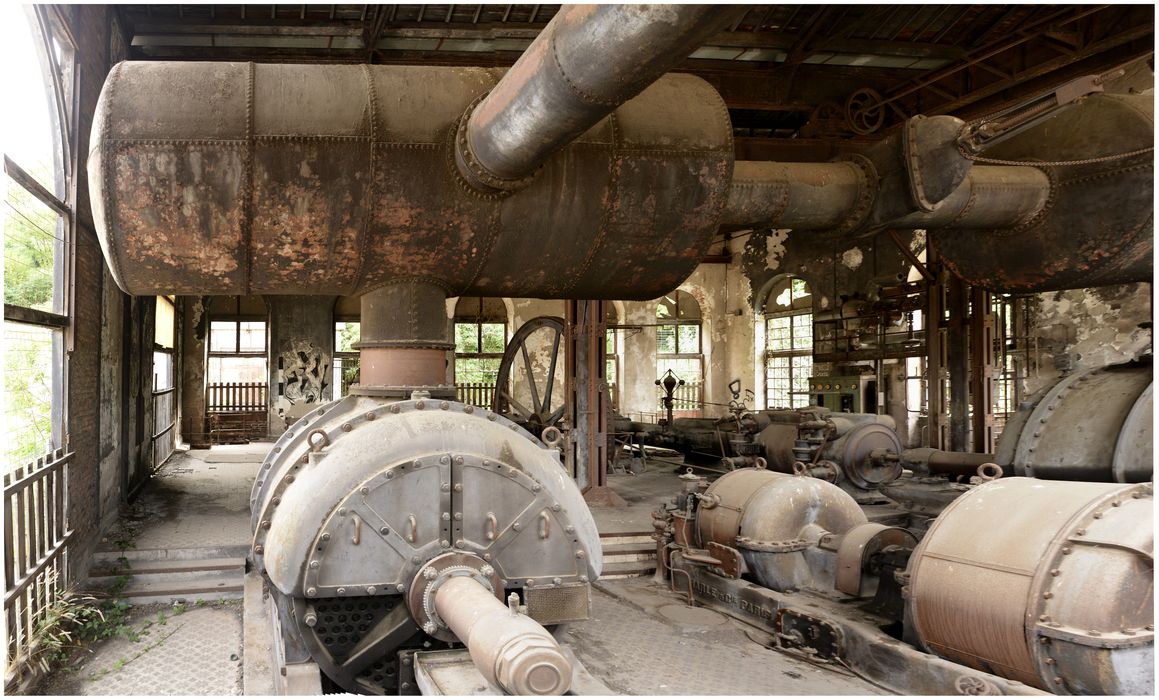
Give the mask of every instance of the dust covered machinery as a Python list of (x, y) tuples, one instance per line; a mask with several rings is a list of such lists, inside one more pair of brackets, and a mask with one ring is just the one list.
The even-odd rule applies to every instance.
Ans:
[(257, 476), (251, 500), (255, 566), (268, 577), (278, 616), (286, 666), (313, 661), (341, 690), (393, 694), (401, 689), (399, 674), (410, 652), (459, 640), (466, 645), (481, 674), (498, 687), (513, 694), (559, 694), (569, 689), (572, 666), (544, 626), (589, 617), (590, 583), (602, 571), (597, 529), (578, 489), (560, 465), (557, 451), (496, 414), (448, 400), (432, 399), (424, 391), (404, 401), (354, 395), (320, 408), (301, 420), (279, 439)]
[(1153, 495), (1151, 483), (1133, 485), (1043, 481), (1022, 477), (993, 480), (968, 491), (942, 512), (920, 542), (907, 529), (869, 520), (850, 495), (825, 481), (746, 467), (720, 477), (709, 487), (690, 473), (686, 490), (656, 515), (658, 561), (674, 587), (687, 585), (690, 595), (767, 630), (777, 647), (848, 665), (875, 682), (902, 693), (967, 694), (1026, 694), (1040, 690), (1060, 694), (1154, 694), (1153, 536)]

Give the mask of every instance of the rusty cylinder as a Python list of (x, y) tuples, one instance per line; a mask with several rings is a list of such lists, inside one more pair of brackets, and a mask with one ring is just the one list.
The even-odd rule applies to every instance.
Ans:
[(435, 609), (442, 620), (467, 647), (477, 668), (488, 680), (514, 695), (563, 695), (571, 686), (572, 666), (550, 633), (531, 618), (503, 606), (489, 590), (473, 578), (458, 576), (449, 579), (437, 589), (434, 599)]
[(405, 66), (293, 65), (210, 62), (121, 62), (109, 74), (97, 106), (88, 163), (96, 228), (114, 279), (130, 294), (360, 294), (391, 283), (419, 278), (443, 288), (447, 295), (650, 300), (679, 286), (706, 254), (726, 200), (734, 157), (730, 121), (722, 98), (708, 83), (692, 75), (667, 74), (588, 129), (545, 163), (528, 186), (507, 196), (483, 194), (464, 183), (454, 163), (455, 134), (471, 103), (495, 87), (503, 72), (497, 69)]
[(445, 307), (446, 292), (438, 286), (424, 280), (406, 280), (370, 291), (361, 296), (361, 338), (355, 345), (360, 354), (360, 390), (369, 387), (387, 387), (408, 388), (402, 395), (408, 395), (411, 388), (446, 386), (447, 352), (455, 347), (448, 339)]
[(485, 192), (519, 189), (548, 158), (682, 61), (709, 37), (727, 27), (737, 14), (736, 8), (708, 5), (564, 5), (502, 79), (472, 111), (456, 139), (455, 160), (461, 174), (471, 185)]
[(1151, 481), (1153, 473), (1153, 369), (1150, 357), (1142, 360), (1074, 373), (1042, 391), (1021, 407), (1003, 431), (994, 460), (1009, 473), (1047, 479), (1131, 483)]
[(929, 529), (910, 559), (907, 618), (926, 649), (946, 659), (1058, 694), (1154, 695), (1153, 528), (1153, 497), (1151, 484), (1128, 485), (1046, 481), (1016, 477), (992, 481), (971, 490), (950, 504)]

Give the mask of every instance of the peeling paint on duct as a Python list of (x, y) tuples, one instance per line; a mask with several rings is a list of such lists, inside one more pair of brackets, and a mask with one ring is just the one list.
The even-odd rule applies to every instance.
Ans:
[(766, 266), (768, 270), (776, 270), (780, 267), (780, 262), (786, 254), (785, 242), (789, 234), (789, 230), (775, 230), (770, 233), (765, 240), (766, 248)]
[(841, 256), (841, 264), (852, 270), (858, 269), (863, 262), (864, 256), (860, 248), (856, 247), (844, 251)]

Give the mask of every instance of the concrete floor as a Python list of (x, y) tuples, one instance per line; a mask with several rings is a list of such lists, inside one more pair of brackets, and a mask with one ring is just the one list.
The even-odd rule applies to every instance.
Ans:
[[(619, 693), (638, 695), (871, 695), (882, 691), (839, 668), (820, 666), (768, 649), (763, 634), (717, 612), (686, 606), (684, 598), (647, 578), (598, 582), (593, 593), (593, 619), (569, 626), (565, 638), (591, 673)], [(270, 685), (250, 682), (256, 669), (243, 669), (245, 638), (241, 600), (190, 606), (179, 615), (164, 606), (140, 606), (131, 613), (136, 629), (148, 623), (146, 633), (136, 643), (122, 637), (103, 641), (74, 655), (69, 668), (55, 673), (42, 686), (42, 694), (95, 695), (232, 695), (244, 693), (242, 678), (258, 693), (268, 693)], [(137, 550), (171, 550), (187, 548), (235, 548), (250, 543), (248, 499), (254, 477), (270, 443), (177, 452), (144, 488), (134, 507), (102, 545), (113, 550), (118, 538), (131, 534)], [(609, 485), (628, 503), (625, 507), (592, 509), (601, 534), (651, 532), (651, 512), (682, 488), (674, 465), (655, 463), (638, 475), (610, 474)], [(167, 625), (157, 624), (157, 613), (167, 610)]]

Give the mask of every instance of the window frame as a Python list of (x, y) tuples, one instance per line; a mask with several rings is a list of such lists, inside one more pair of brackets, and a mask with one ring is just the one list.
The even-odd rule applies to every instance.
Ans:
[[(56, 214), (59, 233), (53, 252), (53, 312), (4, 302), (4, 322), (50, 330), (52, 339), (52, 395), (50, 403), (51, 449), (67, 448), (69, 441), (68, 379), (69, 373), (69, 356), (75, 346), (75, 331), (72, 319), (76, 293), (74, 281), (75, 251), (75, 232), (79, 224), (76, 213), (76, 174), (78, 167), (76, 147), (79, 131), (77, 119), (79, 92), (77, 88), (80, 68), (76, 58), (76, 44), (60, 14), (62, 6), (36, 5), (25, 8), (28, 25), (47, 101), (53, 139), (53, 185), (60, 195), (51, 191), (5, 153), (3, 160), (4, 173), (13, 183)], [(23, 463), (10, 464), (5, 458), (4, 472), (21, 467)], [(31, 460), (41, 455), (33, 453)]]
[[(452, 320), (452, 332), (456, 345), (454, 352), (455, 385), (463, 384), (459, 371), (459, 360), (491, 360), (495, 362), (495, 372), (497, 376), (505, 351), (493, 352), (484, 352), (483, 333), (483, 325), (501, 325), (504, 350), (510, 338), (507, 316), (500, 320), (495, 316), (485, 315), (484, 310), (484, 297), (475, 297), (478, 303), (473, 315), (460, 313), (457, 302), (454, 316)], [(477, 352), (460, 352), (457, 343), (459, 325), (474, 326)]]
[[(661, 363), (666, 360), (691, 361), (695, 363), (695, 377), (679, 377), (685, 381), (685, 386), (697, 387), (698, 401), (703, 399), (705, 384), (703, 342), (704, 338), (703, 309), (699, 302), (691, 293), (678, 288), (671, 295), (673, 299), (672, 307), (673, 315), (669, 318), (661, 318), (659, 310), (665, 306), (663, 299), (657, 303), (655, 316), (656, 322), (657, 346), (655, 356), (655, 371), (657, 379), (662, 376)], [(692, 352), (686, 348), (682, 348), (680, 342), (680, 330), (681, 326), (695, 326), (697, 330), (696, 350)], [(661, 329), (672, 327), (674, 352), (661, 352), (659, 346), (659, 336)], [(687, 299), (696, 305), (696, 314), (695, 318), (681, 317), (681, 298)], [(693, 408), (682, 406), (675, 410), (681, 411), (699, 411), (702, 407), (698, 405)], [(663, 409), (659, 395), (656, 404)]]
[[(796, 361), (802, 358), (808, 358), (810, 371), (812, 373), (815, 338), (812, 302), (808, 310), (792, 308), (797, 297), (793, 292), (793, 280), (800, 280), (808, 291), (808, 296), (813, 297), (812, 290), (806, 279), (794, 275), (785, 278), (790, 295), (788, 309), (770, 312), (769, 309), (774, 307), (774, 295), (781, 287), (781, 281), (773, 285), (765, 298), (763, 318), (764, 330), (764, 346), (762, 354), (762, 363), (764, 371), (764, 405), (766, 410), (803, 407), (811, 404), (808, 378), (801, 390), (795, 390), (794, 381), (794, 370), (798, 368)], [(788, 406), (773, 406), (773, 390), (770, 384), (770, 361), (776, 359), (788, 359)], [(772, 322), (785, 318), (789, 319), (789, 350), (770, 350), (771, 328)], [(807, 317), (807, 324), (810, 329), (808, 348), (796, 348), (795, 319), (798, 317)], [(799, 397), (803, 397), (802, 404)]]

